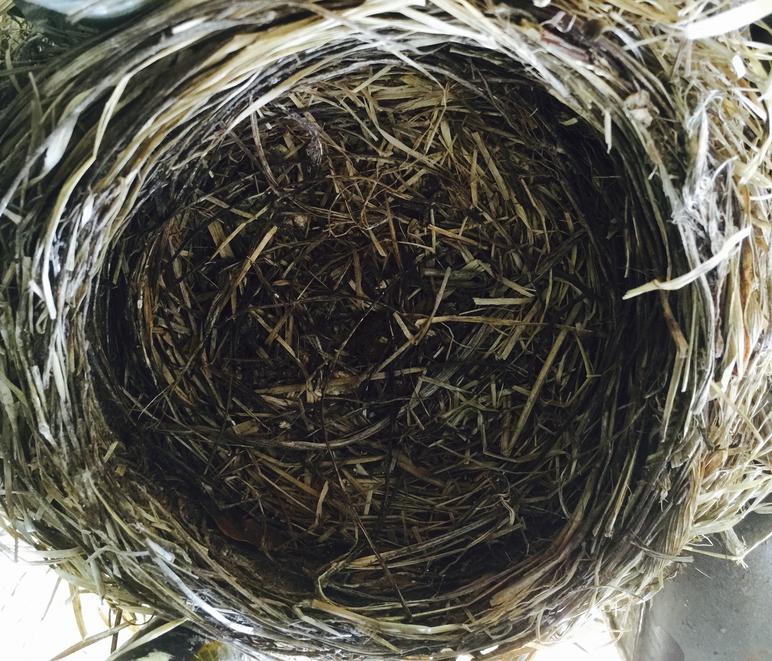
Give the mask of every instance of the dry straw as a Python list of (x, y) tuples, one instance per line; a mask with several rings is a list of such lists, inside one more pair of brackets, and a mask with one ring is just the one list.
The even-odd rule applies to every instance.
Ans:
[(8, 54), (5, 84), (16, 89), (0, 117), (2, 504), (5, 526), (38, 549), (67, 579), (123, 608), (156, 611), (263, 654), (450, 658), (495, 647), (502, 654), (561, 635), (595, 607), (620, 608), (647, 599), (706, 536), (729, 528), (772, 490), (770, 415), (770, 47), (752, 40), (746, 24), (760, 18), (758, 1), (739, 14), (726, 3), (548, 2), (495, 3), (457, 0), (296, 3), (184, 0), (163, 5), (104, 38), (72, 48), (31, 69)]

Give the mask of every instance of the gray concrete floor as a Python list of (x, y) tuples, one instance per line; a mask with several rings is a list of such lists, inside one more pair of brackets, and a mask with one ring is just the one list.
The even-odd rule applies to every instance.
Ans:
[[(643, 626), (631, 661), (772, 661), (772, 538), (746, 556), (747, 569), (727, 560), (695, 554), (695, 561), (686, 568), (655, 597), (643, 618)], [(746, 519), (736, 532), (748, 543), (761, 539), (772, 530), (772, 515), (755, 515)], [(723, 551), (720, 547), (711, 550)]]

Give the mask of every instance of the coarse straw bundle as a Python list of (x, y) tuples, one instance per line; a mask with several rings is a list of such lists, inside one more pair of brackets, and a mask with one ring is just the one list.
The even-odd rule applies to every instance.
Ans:
[(105, 38), (68, 49), (29, 73), (8, 58), (7, 75), (17, 90), (0, 116), (0, 295), (3, 516), (15, 534), (36, 546), (66, 578), (124, 608), (153, 610), (264, 655), (291, 653), (346, 658), (449, 658), (492, 648), (502, 655), (559, 636), (595, 607), (622, 608), (656, 592), (682, 553), (709, 534), (728, 529), (772, 491), (770, 272), (770, 49), (746, 30), (757, 15), (720, 3), (414, 1), (304, 2), (186, 0), (162, 4)]

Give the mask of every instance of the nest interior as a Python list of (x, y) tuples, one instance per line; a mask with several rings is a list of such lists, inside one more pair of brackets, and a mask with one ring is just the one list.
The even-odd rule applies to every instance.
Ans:
[[(215, 524), (240, 527), (239, 540), (265, 551), (284, 575), (373, 614), (429, 615), (431, 623), (451, 619), (470, 597), (492, 593), (517, 566), (543, 554), (607, 466), (609, 480), (637, 462), (624, 449), (633, 437), (643, 449), (659, 424), (640, 402), (662, 389), (671, 353), (646, 349), (669, 344), (658, 308), (643, 317), (633, 304), (621, 309), (626, 272), (638, 278), (664, 270), (664, 249), (648, 229), (638, 240), (651, 246), (643, 259), (626, 254), (637, 216), (651, 212), (646, 203), (625, 193), (623, 169), (608, 156), (602, 140), (521, 75), (489, 66), (480, 52), (444, 49), (416, 60), (432, 77), (391, 57), (373, 65), (371, 52), (341, 75), (336, 68), (304, 81), (227, 134), (193, 132), (188, 140), (196, 149), (181, 148), (162, 166), (181, 175), (141, 203), (114, 246), (97, 299), (106, 307), (91, 318), (108, 324), (93, 331), (94, 345), (101, 348), (105, 384), (158, 477), (189, 493), (191, 502), (210, 501)], [(654, 360), (660, 369), (641, 369), (640, 362)], [(614, 528), (612, 511), (600, 525)]]
[[(372, 656), (455, 655), (499, 645), (502, 652), (563, 630), (594, 605), (645, 595), (662, 581), (668, 562), (696, 533), (706, 456), (733, 479), (736, 495), (705, 520), (729, 519), (769, 491), (768, 438), (756, 422), (766, 403), (758, 383), (737, 391), (746, 412), (717, 422), (706, 415), (716, 368), (726, 269), (697, 274), (693, 284), (624, 300), (625, 291), (691, 271), (749, 235), (731, 171), (720, 160), (704, 161), (700, 117), (674, 104), (678, 83), (662, 80), (654, 58), (628, 54), (592, 15), (444, 2), (419, 10), (406, 3), (281, 5), (210, 3), (159, 9), (105, 41), (56, 58), (36, 91), (53, 129), (23, 134), (26, 92), (21, 90), (0, 143), (9, 179), (3, 208), (15, 223), (1, 234), (9, 264), (3, 294), (7, 418), (3, 456), (6, 515), (40, 547), (73, 551), (56, 557), (62, 571), (119, 603), (183, 616), (252, 650)], [(769, 355), (749, 350), (742, 358), (767, 378)], [(753, 435), (755, 451), (726, 451)], [(755, 287), (757, 309), (765, 304), (763, 288)]]

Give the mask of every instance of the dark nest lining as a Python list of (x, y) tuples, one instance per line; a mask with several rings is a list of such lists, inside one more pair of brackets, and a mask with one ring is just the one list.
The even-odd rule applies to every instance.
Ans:
[[(660, 352), (657, 371), (640, 369), (642, 335), (667, 347), (666, 329), (656, 308), (641, 320), (621, 303), (626, 272), (662, 272), (664, 259), (655, 237), (644, 237), (657, 268), (625, 256), (635, 218), (646, 204), (625, 193), (618, 167), (590, 131), (522, 78), (488, 66), (473, 54), (445, 48), (425, 58), (436, 83), (395, 59), (353, 66), (343, 75), (308, 81), (230, 135), (192, 135), (207, 151), (174, 182), (142, 203), (112, 252), (99, 300), (106, 306), (91, 318), (109, 324), (95, 333), (112, 402), (119, 402), (132, 438), (141, 437), (150, 468), (192, 485), (191, 502), (211, 501), (215, 514), (245, 528), (243, 541), (261, 549), (310, 588), (314, 579), (334, 600), (384, 615), (396, 612), (440, 623), (502, 582), (514, 565), (542, 553), (573, 513), (588, 482), (598, 481), (598, 467), (617, 460), (607, 479), (632, 460), (618, 448), (646, 444), (658, 422), (643, 402), (662, 388), (669, 352)], [(454, 65), (453, 77), (437, 66)]]
[[(696, 535), (708, 457), (737, 493), (711, 521), (730, 520), (769, 491), (768, 436), (759, 441), (769, 355), (750, 351), (758, 381), (739, 380), (743, 414), (711, 419), (707, 395), (715, 376), (718, 319), (727, 272), (708, 268), (751, 233), (722, 162), (694, 168), (693, 137), (682, 125), (677, 83), (663, 83), (585, 16), (535, 29), (529, 16), (501, 8), (488, 16), (460, 2), (420, 10), (370, 4), (350, 9), (212, 2), (196, 7), (159, 10), (105, 42), (53, 62), (34, 91), (49, 114), (40, 133), (20, 133), (28, 90), (20, 92), (1, 141), (7, 191), (3, 251), (11, 267), (4, 281), (5, 419), (3, 457), (6, 516), (42, 549), (72, 549), (57, 559), (64, 571), (124, 607), (150, 607), (258, 651), (449, 657), (498, 645), (502, 652), (560, 632), (595, 605), (618, 605), (656, 589), (671, 559)], [(682, 287), (644, 283), (697, 273)], [(658, 292), (623, 301), (624, 293), (641, 284)]]

